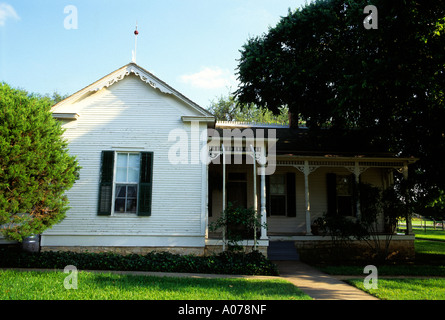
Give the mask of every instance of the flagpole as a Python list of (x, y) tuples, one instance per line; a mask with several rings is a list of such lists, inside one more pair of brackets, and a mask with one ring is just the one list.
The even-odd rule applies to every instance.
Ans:
[(139, 33), (137, 29), (137, 21), (136, 23), (136, 28), (134, 32), (135, 38), (135, 46), (133, 54), (133, 59), (132, 59), (134, 63), (136, 63), (136, 59), (137, 47), (137, 37)]

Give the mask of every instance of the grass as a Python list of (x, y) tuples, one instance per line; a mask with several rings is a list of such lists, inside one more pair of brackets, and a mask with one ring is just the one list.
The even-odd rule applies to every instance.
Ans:
[[(363, 273), (364, 266), (327, 266), (321, 269), (329, 274), (338, 275), (351, 275), (351, 279), (345, 281), (383, 300), (445, 300), (445, 232), (440, 230), (426, 230), (414, 229), (416, 237), (415, 243), (416, 259), (414, 263), (407, 264), (385, 265), (378, 265), (378, 289), (364, 289), (364, 279), (367, 275)], [(394, 276), (403, 276), (403, 278), (390, 278)], [(354, 275), (361, 278), (352, 279)]]
[(277, 279), (263, 280), (240, 278), (183, 278), (103, 273), (78, 272), (77, 289), (65, 289), (64, 281), (68, 274), (56, 271), (52, 272), (0, 270), (0, 300), (307, 300), (312, 299), (288, 281)]
[(357, 279), (347, 280), (347, 282), (383, 300), (445, 300), (445, 279), (415, 279), (412, 278), (408, 279), (378, 279), (378, 285), (376, 289), (365, 289), (364, 284), (362, 279)]
[(422, 229), (414, 229), (414, 231), (416, 239), (434, 240), (445, 241), (445, 231), (439, 230), (433, 231), (428, 229), (425, 231)]

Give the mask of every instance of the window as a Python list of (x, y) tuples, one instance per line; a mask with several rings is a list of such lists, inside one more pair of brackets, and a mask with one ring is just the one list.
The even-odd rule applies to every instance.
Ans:
[(271, 210), (270, 214), (274, 216), (286, 216), (286, 182), (285, 175), (281, 174), (275, 174), (270, 177), (270, 210)]
[(114, 213), (136, 213), (137, 209), (137, 202), (138, 188), (140, 173), (140, 154), (128, 153), (117, 153), (116, 160), (115, 196), (114, 207)]
[(266, 177), (266, 189), (268, 194), (267, 198), (269, 203), (268, 208), (268, 215), (275, 216), (296, 217), (296, 190), (295, 173), (290, 172), (285, 174), (276, 174)]
[(98, 215), (125, 214), (136, 214), (140, 216), (147, 216), (151, 215), (152, 184), (152, 175), (153, 153), (145, 152), (139, 153), (103, 151), (101, 162), (101, 176), (99, 190), (99, 196)]
[(336, 179), (337, 206), (337, 213), (344, 216), (353, 216), (354, 211), (353, 190), (353, 184), (352, 175), (346, 176), (338, 175)]
[(344, 216), (355, 216), (356, 206), (356, 201), (355, 182), (354, 175), (344, 175), (328, 174), (327, 178), (328, 198), (328, 214), (338, 214)]

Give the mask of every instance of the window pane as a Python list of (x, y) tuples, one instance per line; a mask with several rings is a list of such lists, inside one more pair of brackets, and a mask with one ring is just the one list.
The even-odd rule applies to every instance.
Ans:
[(285, 176), (280, 174), (276, 174), (278, 175), (272, 175), (270, 178), (270, 193), (272, 194), (276, 194), (285, 195), (286, 193)]
[(137, 187), (135, 186), (127, 186), (127, 198), (136, 198), (137, 194)]
[(137, 200), (135, 199), (128, 199), (126, 203), (127, 204), (126, 211), (126, 212), (131, 213), (136, 213), (137, 204)]
[(270, 183), (273, 184), (284, 184), (285, 182), (285, 176), (281, 174), (274, 174), (276, 175), (271, 175), (270, 178)]
[(337, 179), (337, 195), (340, 196), (345, 196), (352, 195), (352, 185), (351, 180), (349, 176), (338, 176)]
[(126, 194), (126, 186), (116, 186), (116, 197), (123, 198), (125, 198)]
[(285, 194), (285, 186), (283, 185), (273, 185), (269, 186), (271, 187), (271, 194)]
[(125, 199), (117, 198), (115, 202), (115, 212), (117, 212), (124, 213), (125, 211)]
[(127, 182), (127, 168), (122, 168), (118, 167), (117, 169), (116, 167), (116, 182)]
[(117, 156), (117, 167), (127, 167), (127, 160), (128, 154), (124, 153), (118, 153)]
[(127, 181), (125, 182), (129, 182), (138, 183), (139, 181), (139, 168), (130, 168), (132, 167), (128, 168), (128, 174)]
[(128, 166), (130, 167), (139, 168), (140, 164), (140, 158), (139, 154), (129, 154), (129, 161)]

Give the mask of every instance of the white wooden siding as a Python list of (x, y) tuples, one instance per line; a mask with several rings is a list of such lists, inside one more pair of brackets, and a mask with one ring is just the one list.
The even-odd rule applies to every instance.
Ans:
[[(203, 213), (203, 182), (203, 164), (174, 165), (169, 162), (168, 152), (173, 143), (168, 141), (169, 131), (180, 128), (190, 133), (191, 127), (181, 121), (181, 116), (190, 115), (197, 115), (197, 111), (169, 95), (162, 93), (143, 82), (136, 76), (130, 75), (108, 88), (104, 88), (82, 100), (67, 106), (61, 106), (56, 112), (75, 112), (80, 115), (77, 121), (65, 122), (66, 131), (64, 135), (69, 142), (70, 153), (76, 155), (81, 167), (80, 178), (67, 193), (71, 208), (63, 221), (43, 234), (42, 245), (49, 244), (62, 246), (69, 243), (67, 236), (97, 236), (101, 235), (116, 236), (161, 236), (198, 237), (203, 239), (205, 230), (202, 223)], [(152, 212), (151, 217), (139, 217), (133, 214), (113, 214), (105, 217), (97, 215), (99, 181), (102, 150), (129, 151), (147, 151), (154, 152), (153, 175)], [(107, 245), (118, 245), (118, 240), (112, 241), (113, 237), (107, 237)], [(199, 130), (206, 130), (206, 124), (202, 123)], [(170, 245), (172, 240), (167, 240), (163, 245)], [(157, 238), (153, 245), (161, 245)]]

